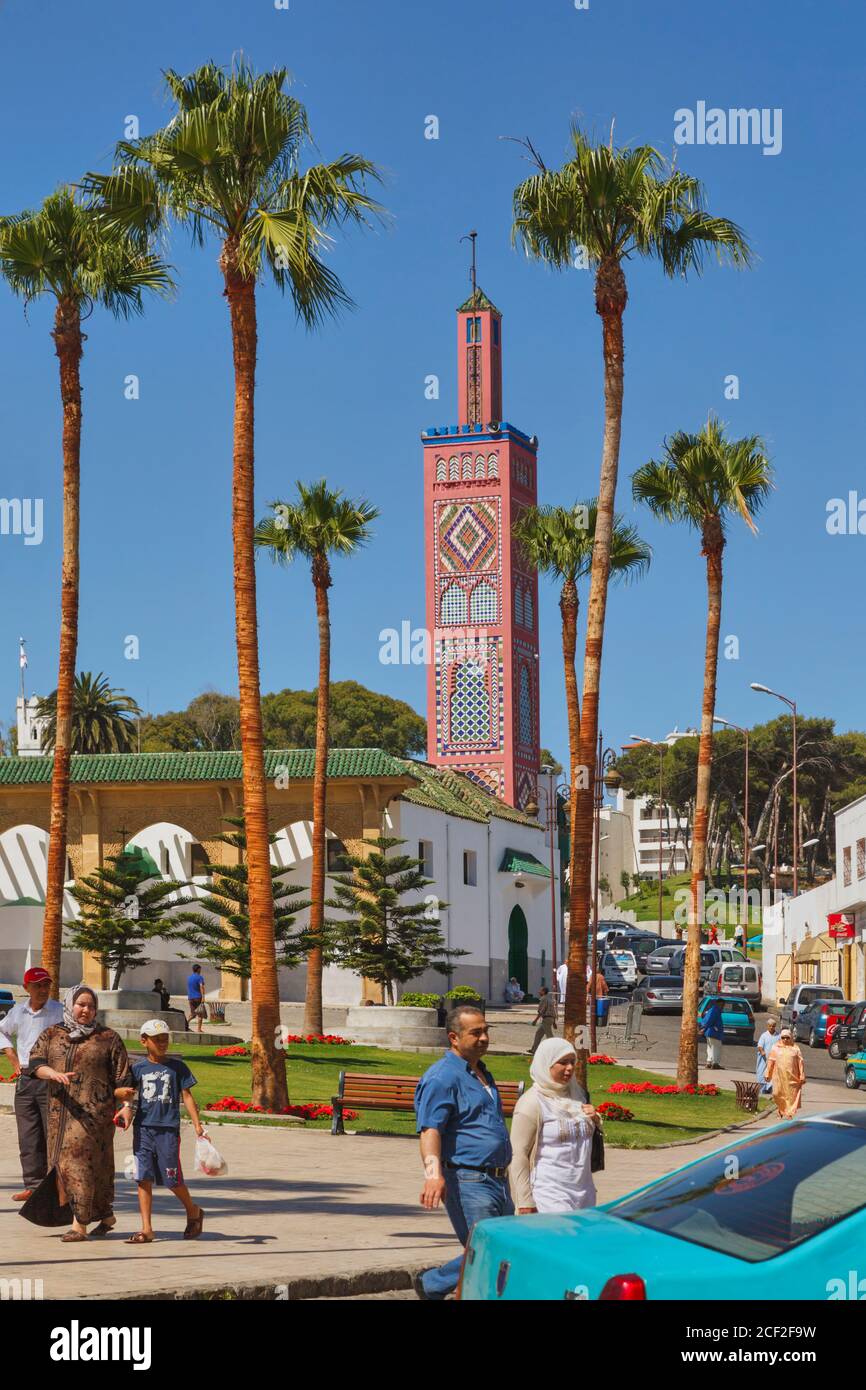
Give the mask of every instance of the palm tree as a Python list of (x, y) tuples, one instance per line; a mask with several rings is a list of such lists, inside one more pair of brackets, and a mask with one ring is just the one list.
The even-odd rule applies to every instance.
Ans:
[[(570, 510), (562, 507), (527, 507), (513, 525), (512, 532), (530, 566), (561, 583), (559, 603), (562, 617), (562, 642), (568, 725), (571, 785), (575, 789), (580, 758), (580, 713), (576, 666), (577, 623), (579, 607), (578, 582), (590, 573), (598, 512), (597, 501), (593, 499)], [(611, 573), (626, 581), (644, 574), (651, 560), (651, 549), (639, 536), (636, 529), (617, 515), (614, 519), (610, 563)], [(575, 996), (576, 1018), (585, 1017), (587, 931), (582, 940), (582, 954), (573, 967), (578, 973), (578, 986)], [(577, 902), (577, 872), (574, 827), (574, 799), (572, 795), (569, 875), (570, 913), (574, 914)], [(566, 1017), (566, 1036), (574, 1040), (575, 1019)], [(579, 1058), (585, 1068), (585, 1055)]]
[(691, 905), (684, 977), (683, 1017), (678, 1060), (678, 1085), (697, 1083), (697, 1022), (700, 952), (699, 945), (707, 844), (707, 830), (717, 670), (723, 582), (723, 556), (728, 516), (738, 512), (753, 533), (757, 530), (753, 517), (763, 504), (772, 488), (772, 472), (764, 442), (757, 435), (730, 442), (719, 422), (711, 417), (700, 434), (679, 432), (666, 441), (662, 460), (645, 463), (633, 476), (633, 496), (666, 522), (683, 522), (700, 533), (706, 563), (708, 600), (701, 728), (699, 748), (691, 866)]
[(565, 1005), (565, 1028), (572, 1031), (583, 1018), (578, 1009), (585, 973), (582, 967), (589, 922), (594, 782), (601, 667), (620, 446), (623, 393), (623, 320), (628, 294), (623, 262), (635, 256), (659, 261), (666, 276), (679, 277), (701, 272), (708, 251), (740, 267), (750, 263), (749, 247), (741, 230), (730, 220), (707, 213), (701, 182), (670, 166), (653, 147), (614, 148), (612, 130), (609, 144), (595, 144), (575, 126), (572, 130), (573, 156), (559, 169), (549, 170), (528, 140), (526, 144), (538, 170), (514, 191), (513, 238), (530, 256), (562, 271), (582, 262), (595, 269), (595, 308), (602, 321), (605, 413), (598, 498), (598, 516), (593, 549), (585, 642), (579, 763), (585, 774), (572, 789), (572, 835), (577, 869), (569, 941), (569, 983)]
[(365, 180), (379, 178), (376, 168), (363, 157), (346, 153), (331, 163), (301, 167), (301, 152), (310, 137), (306, 109), (286, 92), (287, 71), (280, 68), (257, 76), (244, 62), (228, 72), (209, 62), (186, 76), (167, 70), (164, 80), (178, 110), (165, 127), (148, 137), (118, 145), (119, 166), (108, 176), (90, 174), (86, 185), (110, 206), (117, 224), (143, 234), (159, 226), (166, 213), (188, 227), (195, 243), (203, 245), (211, 234), (220, 244), (219, 262), (230, 319), (234, 372), (234, 410), (232, 512), (236, 638), (238, 664), (243, 785), (248, 854), (252, 976), (252, 1089), (254, 1102), (272, 1110), (282, 1110), (287, 1097), (284, 1059), (275, 1046), (279, 1007), (260, 692), (254, 550), (254, 426), (257, 347), (256, 288), (268, 271), (279, 289), (290, 293), (298, 318), (310, 330), (352, 303), (342, 284), (323, 259), (333, 227), (364, 222), (381, 210), (365, 191)]
[(51, 974), (56, 996), (60, 975), (62, 908), (65, 876), (73, 688), (77, 651), (79, 588), (79, 516), (82, 415), (80, 366), (85, 338), (81, 323), (98, 304), (120, 319), (142, 312), (144, 291), (166, 294), (172, 289), (167, 265), (151, 252), (146, 235), (133, 243), (123, 230), (105, 218), (97, 200), (88, 204), (68, 187), (60, 187), (39, 209), (0, 219), (0, 274), (27, 305), (34, 299), (50, 295), (54, 301), (53, 337), (59, 368), (62, 411), (63, 521), (60, 635), (56, 708), (56, 732), (52, 777), (42, 963)]
[[(131, 752), (136, 731), (132, 720), (143, 713), (133, 698), (110, 687), (108, 681), (100, 671), (95, 677), (89, 672), (81, 672), (74, 679), (70, 744), (73, 754), (125, 753)], [(57, 690), (37, 704), (37, 716), (46, 721), (41, 738), (42, 751), (47, 752), (55, 749), (57, 720)]]
[(271, 504), (275, 514), (257, 525), (255, 539), (258, 546), (268, 548), (274, 561), (285, 564), (299, 555), (309, 561), (314, 589), (319, 635), (319, 672), (316, 713), (316, 733), (313, 790), (313, 821), (309, 935), (320, 942), (310, 950), (307, 963), (304, 1033), (323, 1033), (322, 979), (323, 953), (321, 944), (324, 921), (327, 761), (329, 737), (330, 617), (328, 591), (331, 585), (330, 555), (350, 555), (369, 539), (371, 524), (380, 513), (364, 500), (351, 501), (338, 490), (330, 490), (324, 478), (310, 486), (297, 482), (298, 502)]

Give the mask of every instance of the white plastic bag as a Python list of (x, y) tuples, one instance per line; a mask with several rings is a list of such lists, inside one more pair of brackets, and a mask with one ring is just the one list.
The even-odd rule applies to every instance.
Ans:
[(194, 1171), (207, 1176), (223, 1175), (228, 1172), (228, 1166), (205, 1132), (201, 1137), (196, 1139)]

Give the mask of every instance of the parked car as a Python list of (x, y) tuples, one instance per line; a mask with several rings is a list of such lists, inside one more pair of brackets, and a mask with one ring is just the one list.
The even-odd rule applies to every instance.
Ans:
[(670, 962), (673, 955), (682, 950), (682, 944), (678, 941), (673, 942), (666, 942), (658, 946), (647, 958), (645, 970), (648, 975), (670, 973)]
[(707, 993), (719, 995), (736, 995), (748, 999), (753, 1008), (760, 1008), (762, 1000), (762, 977), (759, 967), (753, 963), (733, 961), (729, 963), (716, 964), (709, 973), (704, 988)]
[(831, 1045), (831, 1057), (844, 1058), (866, 1049), (866, 1002), (858, 1002), (851, 1009), (843, 1021), (838, 1022), (834, 1030)]
[(729, 1137), (725, 1146), (613, 1201), (567, 1214), (505, 1217), (480, 1221), (473, 1228), (467, 1244), (458, 1296), (463, 1301), (664, 1300), (716, 1302), (724, 1298), (747, 1302), (814, 1300), (825, 1303), (833, 1288), (847, 1290), (847, 1270), (860, 1268), (866, 1233), (866, 1109), (851, 1105), (827, 1114), (784, 1122), (740, 1138)]
[(5, 1018), (6, 1014), (10, 1011), (14, 1004), (14, 997), (11, 992), (4, 990), (0, 990), (0, 1019)]
[(855, 1006), (853, 1001), (818, 1000), (803, 1010), (799, 1015), (793, 1025), (793, 1033), (796, 1041), (807, 1041), (811, 1048), (821, 1047), (825, 1045), (828, 1025), (832, 1021), (837, 1022), (844, 1019)]
[(630, 950), (618, 949), (614, 951), (605, 951), (602, 957), (601, 969), (609, 990), (628, 990), (633, 988), (636, 983), (637, 975), (635, 956)]
[[(714, 966), (724, 963), (745, 962), (746, 958), (740, 951), (725, 947), (701, 945), (700, 950), (700, 979), (702, 984), (706, 982)], [(683, 973), (686, 947), (680, 947), (678, 951), (670, 956), (670, 973)]]
[(789, 1027), (793, 1029), (797, 1019), (804, 1009), (821, 999), (844, 1000), (844, 992), (840, 986), (813, 984), (801, 984), (796, 986), (782, 1003), (781, 1020), (780, 1027)]
[(620, 949), (630, 950), (634, 954), (638, 969), (645, 972), (647, 959), (659, 945), (661, 938), (653, 934), (635, 934), (611, 933), (605, 938), (604, 947), (608, 951)]
[(846, 1060), (844, 1077), (846, 1086), (850, 1089), (857, 1089), (866, 1082), (866, 1053), (859, 1053), (850, 1055)]
[(642, 1004), (645, 1012), (649, 1013), (674, 1012), (681, 1012), (683, 1001), (683, 975), (648, 976), (634, 989), (632, 999)]
[(721, 995), (705, 994), (699, 1003), (697, 1019), (699, 1028), (713, 1001), (718, 1000), (722, 1006), (722, 1020), (725, 1040), (753, 1044), (755, 1039), (755, 1018), (748, 999)]

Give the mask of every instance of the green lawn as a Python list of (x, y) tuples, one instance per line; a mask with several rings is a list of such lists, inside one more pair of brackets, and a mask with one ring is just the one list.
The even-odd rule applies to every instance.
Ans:
[[(617, 908), (635, 912), (637, 922), (658, 923), (658, 885), (657, 881), (646, 880), (642, 892), (624, 899), (617, 903)], [(709, 887), (706, 908), (711, 922), (719, 927), (720, 935), (725, 935), (725, 919), (727, 919), (727, 935), (732, 939), (734, 927), (742, 920), (742, 908), (736, 909), (730, 898), (730, 890), (726, 890), (726, 902), (724, 906), (717, 897), (711, 896)], [(690, 876), (686, 873), (663, 879), (662, 912), (664, 920), (678, 920), (674, 913), (679, 910), (681, 919), (683, 898), (676, 895), (690, 888)], [(762, 908), (752, 903), (750, 915), (750, 934), (755, 934), (762, 929)], [(759, 884), (754, 880), (751, 886), (755, 889)], [(599, 916), (604, 917), (603, 908)]]
[[(606, 1142), (613, 1147), (644, 1148), (691, 1139), (748, 1118), (735, 1108), (733, 1091), (726, 1091), (717, 1098), (694, 1098), (670, 1096), (607, 1096), (607, 1088), (615, 1081), (670, 1083), (672, 1079), (626, 1066), (593, 1065), (589, 1070), (593, 1102), (614, 1101), (625, 1106), (634, 1113), (634, 1121), (606, 1123)], [(290, 1098), (295, 1104), (313, 1101), (330, 1102), (337, 1089), (340, 1069), (377, 1074), (420, 1075), (435, 1059), (432, 1055), (389, 1051), (372, 1048), (316, 1045), (289, 1048), (286, 1060)], [(242, 1100), (250, 1100), (250, 1068), (248, 1058), (214, 1058), (212, 1046), (185, 1045), (171, 1052), (184, 1058), (199, 1081), (194, 1093), (200, 1108), (227, 1094)], [(347, 1122), (347, 1128), (363, 1133), (413, 1135), (414, 1114), (361, 1111), (358, 1121)], [(529, 1080), (528, 1059), (520, 1054), (492, 1055), (489, 1066), (498, 1080)], [(330, 1128), (330, 1120), (307, 1122), (312, 1128)]]

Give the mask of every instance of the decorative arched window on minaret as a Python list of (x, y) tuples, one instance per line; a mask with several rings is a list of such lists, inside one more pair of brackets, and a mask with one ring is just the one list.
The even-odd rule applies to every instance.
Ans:
[[(433, 635), (434, 658), (428, 673), (428, 757), (430, 762), (455, 768), (518, 808), (536, 799), (539, 762), (537, 645), (532, 631), (537, 607), (537, 575), (515, 567), (511, 531), (515, 515), (536, 501), (537, 441), (502, 419), (502, 317), (493, 302), (477, 286), (457, 311), (458, 383), (458, 422), (424, 431), (424, 470), (427, 624)], [(448, 458), (447, 479), (439, 461)]]

